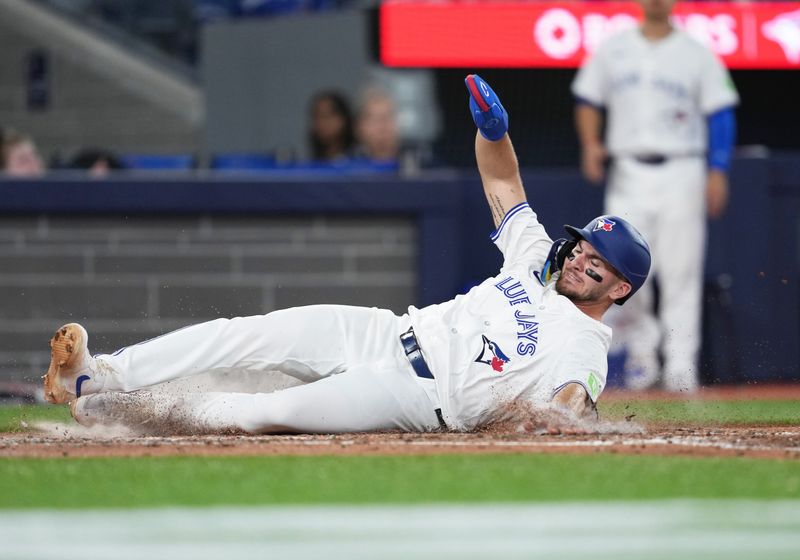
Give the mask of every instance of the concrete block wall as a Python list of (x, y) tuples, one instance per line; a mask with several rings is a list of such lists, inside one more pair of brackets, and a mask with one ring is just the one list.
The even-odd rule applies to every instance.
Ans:
[(92, 353), (108, 352), (189, 324), (216, 318), (259, 314), (286, 307), (322, 303), (334, 303), (382, 307), (402, 313), (414, 302), (417, 286), (417, 258), (416, 227), (411, 217), (379, 218), (312, 216), (277, 217), (259, 216), (56, 216), (2, 217), (0, 231), (0, 380), (37, 380), (49, 363), (48, 341), (54, 330), (64, 322), (77, 321), (88, 327)]

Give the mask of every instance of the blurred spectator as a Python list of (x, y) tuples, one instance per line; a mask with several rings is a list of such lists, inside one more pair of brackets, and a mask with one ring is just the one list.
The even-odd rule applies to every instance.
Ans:
[(382, 89), (373, 86), (366, 89), (362, 96), (358, 112), (357, 125), (358, 155), (376, 162), (385, 162), (396, 161), (399, 153), (399, 141), (396, 108), (393, 98)]
[(111, 171), (123, 169), (125, 167), (116, 155), (108, 150), (90, 148), (82, 150), (75, 155), (68, 166), (72, 169), (87, 170), (88, 174), (95, 178), (100, 178), (107, 177)]
[(5, 175), (13, 177), (29, 178), (40, 177), (45, 174), (45, 167), (42, 159), (32, 139), (28, 136), (11, 129), (5, 129), (0, 134), (0, 166)]
[(313, 97), (310, 106), (310, 120), (309, 137), (312, 159), (316, 161), (325, 161), (330, 162), (350, 158), (353, 154), (355, 139), (352, 112), (344, 96), (334, 91), (322, 91)]

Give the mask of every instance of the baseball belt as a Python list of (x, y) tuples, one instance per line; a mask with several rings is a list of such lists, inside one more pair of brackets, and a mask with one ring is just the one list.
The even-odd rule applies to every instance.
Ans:
[(643, 154), (638, 154), (631, 156), (635, 161), (642, 164), (657, 166), (662, 165), (671, 160), (685, 158), (691, 158), (702, 157), (702, 154), (689, 152), (688, 153), (668, 154), (651, 153)]
[(644, 154), (634, 156), (634, 158), (637, 162), (648, 165), (661, 165), (667, 162), (669, 158), (668, 156), (660, 154)]
[[(434, 376), (425, 360), (412, 327), (409, 330), (399, 336), (404, 352), (418, 377), (434, 380)], [(436, 408), (435, 411), (440, 427), (444, 430), (448, 429), (442, 414), (441, 408)]]

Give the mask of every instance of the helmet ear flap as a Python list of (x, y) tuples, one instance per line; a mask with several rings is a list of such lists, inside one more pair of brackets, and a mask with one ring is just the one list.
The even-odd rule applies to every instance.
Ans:
[(577, 244), (577, 240), (568, 240), (564, 238), (560, 238), (553, 243), (545, 262), (540, 278), (540, 282), (544, 285), (549, 282), (554, 275), (561, 270), (566, 259), (570, 255)]
[(555, 263), (556, 261), (556, 270), (559, 271), (563, 268), (564, 261), (570, 256), (577, 245), (578, 241), (574, 239), (570, 240), (566, 240), (558, 250), (556, 256)]

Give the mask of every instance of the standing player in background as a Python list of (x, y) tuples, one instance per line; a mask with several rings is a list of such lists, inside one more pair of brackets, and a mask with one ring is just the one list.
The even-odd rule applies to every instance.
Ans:
[[(604, 178), (604, 165), (608, 157), (611, 161), (605, 200), (606, 212), (620, 215), (637, 225), (651, 244), (660, 297), (659, 318), (653, 313), (654, 297), (652, 283), (645, 285), (642, 295), (621, 310), (613, 325), (627, 349), (626, 385), (639, 390), (656, 384), (663, 373), (663, 388), (672, 391), (693, 391), (699, 386), (698, 361), (706, 231), (705, 213), (714, 219), (723, 213), (728, 197), (727, 171), (735, 134), (734, 108), (739, 99), (726, 69), (712, 52), (672, 26), (669, 19), (675, 0), (639, 0), (645, 16), (640, 27), (619, 33), (605, 41), (580, 69), (571, 87), (577, 102), (575, 114), (577, 130), (582, 149), (582, 171), (588, 180), (599, 184)], [(662, 344), (664, 364), (662, 373), (657, 352)], [(605, 117), (605, 144), (600, 138)]]

